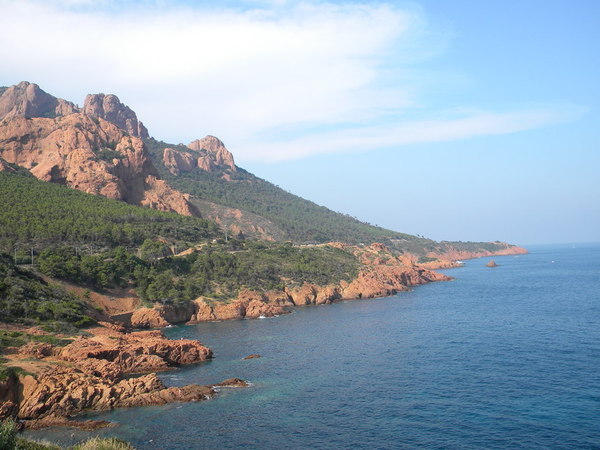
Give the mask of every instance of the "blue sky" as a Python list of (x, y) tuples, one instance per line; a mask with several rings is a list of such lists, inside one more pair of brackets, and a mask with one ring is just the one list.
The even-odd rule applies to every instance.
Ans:
[(0, 0), (0, 38), (11, 45), (0, 46), (0, 84), (7, 85), (29, 79), (55, 95), (80, 103), (87, 93), (114, 93), (133, 108), (156, 138), (176, 143), (211, 134), (220, 137), (234, 154), (239, 165), (290, 191), (331, 208), (392, 229), (447, 240), (504, 240), (521, 244), (600, 241), (600, 155), (599, 99), (600, 1), (466, 1), (364, 2), (280, 1), (194, 2), (83, 0)]

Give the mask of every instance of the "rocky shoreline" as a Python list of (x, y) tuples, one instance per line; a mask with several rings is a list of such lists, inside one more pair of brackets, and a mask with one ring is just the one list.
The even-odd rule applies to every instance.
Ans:
[[(216, 387), (240, 387), (249, 385), (243, 380), (233, 378), (213, 386), (193, 385), (178, 387), (166, 387), (155, 373), (185, 365), (203, 362), (212, 358), (212, 350), (195, 340), (168, 340), (159, 330), (149, 331), (127, 332), (113, 324), (103, 323), (98, 327), (87, 330), (91, 336), (77, 338), (63, 348), (47, 343), (31, 343), (13, 350), (7, 356), (10, 362), (29, 361), (26, 374), (17, 375), (11, 372), (0, 384), (0, 416), (17, 418), (26, 428), (40, 428), (48, 426), (74, 426), (87, 429), (92, 429), (109, 425), (101, 421), (76, 421), (71, 418), (85, 411), (100, 411), (123, 407), (158, 405), (174, 402), (200, 401), (212, 398), (217, 392)], [(134, 377), (129, 376), (140, 373), (145, 375)]]
[[(411, 255), (395, 256), (380, 243), (367, 246), (348, 246), (337, 242), (329, 245), (352, 249), (362, 265), (355, 279), (324, 286), (307, 283), (297, 287), (280, 291), (260, 292), (245, 290), (229, 303), (216, 303), (202, 297), (185, 306), (159, 305), (152, 308), (140, 308), (124, 321), (126, 325), (114, 323), (100, 323), (98, 327), (86, 330), (90, 336), (78, 337), (64, 347), (39, 342), (12, 349), (7, 356), (10, 365), (22, 366), (28, 373), (18, 375), (11, 372), (6, 379), (0, 382), (0, 418), (15, 417), (27, 428), (39, 428), (51, 426), (73, 426), (86, 429), (92, 429), (112, 425), (102, 421), (80, 421), (72, 419), (84, 411), (100, 411), (123, 407), (158, 405), (173, 402), (201, 401), (215, 397), (218, 387), (248, 387), (247, 381), (233, 378), (213, 386), (193, 385), (166, 388), (156, 373), (184, 365), (200, 363), (212, 359), (212, 350), (195, 340), (169, 340), (159, 330), (143, 331), (128, 331), (134, 328), (155, 328), (181, 323), (250, 318), (271, 317), (289, 312), (292, 307), (327, 304), (343, 300), (389, 296), (417, 285), (435, 281), (447, 281), (453, 278), (435, 272), (431, 269), (458, 267), (462, 265), (453, 260), (441, 258), (419, 265)], [(489, 256), (485, 253), (463, 253), (461, 259)], [(520, 254), (528, 252), (520, 247), (512, 247), (512, 252), (503, 254)], [(146, 374), (141, 376), (130, 377), (134, 374)]]
[(338, 301), (384, 297), (408, 290), (414, 286), (436, 281), (449, 281), (453, 278), (433, 271), (437, 269), (457, 268), (462, 265), (458, 260), (471, 259), (495, 255), (525, 254), (528, 250), (515, 246), (511, 246), (498, 252), (461, 252), (455, 251), (443, 254), (429, 254), (430, 258), (436, 260), (418, 264), (418, 259), (412, 255), (395, 256), (382, 244), (375, 243), (367, 246), (355, 246), (335, 242), (327, 245), (353, 251), (361, 263), (361, 268), (356, 278), (349, 282), (343, 280), (336, 284), (320, 285), (309, 283), (287, 289), (262, 292), (250, 290), (242, 290), (235, 299), (225, 302), (215, 302), (210, 299), (201, 297), (184, 306), (168, 305), (155, 305), (151, 308), (146, 307), (137, 309), (131, 316), (122, 319), (122, 324), (136, 328), (158, 328), (178, 324), (194, 324), (199, 322), (271, 317), (287, 313), (294, 307), (329, 304)]

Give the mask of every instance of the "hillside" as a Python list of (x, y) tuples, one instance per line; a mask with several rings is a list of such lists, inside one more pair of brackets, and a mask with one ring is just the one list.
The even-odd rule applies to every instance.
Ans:
[(216, 164), (209, 170), (199, 167), (194, 167), (187, 170), (177, 170), (174, 174), (165, 163), (165, 149), (176, 150), (179, 154), (190, 155), (194, 153), (190, 148), (180, 145), (174, 145), (152, 139), (145, 141), (154, 164), (162, 178), (181, 191), (214, 203), (250, 212), (268, 220), (284, 233), (284, 238), (296, 242), (306, 242), (319, 243), (333, 241), (341, 241), (351, 243), (361, 243), (405, 241), (408, 248), (409, 242), (416, 243), (421, 246), (432, 241), (370, 225), (349, 216), (335, 212), (292, 194), (236, 166), (236, 170), (232, 171), (230, 167)]
[(71, 245), (81, 247), (112, 248), (118, 245), (127, 246), (139, 246), (147, 239), (154, 239), (159, 237), (167, 242), (178, 243), (186, 242), (193, 243), (220, 235), (218, 228), (214, 223), (207, 220), (139, 207), (100, 196), (88, 194), (57, 184), (40, 181), (31, 176), (0, 171), (0, 196), (3, 206), (0, 212), (0, 250), (11, 253), (14, 248), (22, 248), (28, 251), (32, 247), (39, 249), (61, 245)]
[[(290, 193), (234, 165), (232, 156), (221, 141), (213, 137), (205, 137), (203, 141), (210, 139), (211, 148), (205, 153), (209, 156), (215, 153), (215, 144), (219, 152), (228, 154), (228, 164), (190, 164), (199, 154), (193, 148), (196, 141), (188, 146), (170, 144), (152, 139), (145, 140), (150, 156), (161, 177), (178, 190), (192, 195), (192, 201), (206, 217), (218, 220), (221, 225), (233, 225), (248, 231), (248, 226), (239, 226), (239, 220), (223, 211), (223, 206), (254, 215), (254, 220), (261, 219), (262, 228), (280, 240), (289, 240), (296, 243), (321, 243), (337, 241), (353, 244), (368, 244), (379, 242), (398, 252), (424, 256), (432, 254), (438, 256), (459, 250), (463, 252), (500, 251), (507, 248), (507, 244), (499, 242), (478, 243), (474, 242), (440, 242), (390, 230), (362, 222), (350, 216), (336, 212)], [(213, 212), (205, 201), (221, 206), (221, 210)]]
[[(449, 252), (456, 254), (486, 251), (505, 251), (509, 246), (503, 243), (440, 243), (427, 239), (374, 226), (296, 196), (236, 166), (232, 154), (218, 138), (211, 136), (196, 140), (186, 145), (173, 145), (150, 138), (147, 130), (134, 112), (114, 95), (96, 94), (86, 96), (83, 108), (45, 92), (34, 83), (22, 82), (17, 85), (0, 89), (0, 171), (14, 167), (24, 169), (39, 179), (68, 186), (85, 192), (152, 208), (191, 216), (204, 217), (220, 225), (227, 237), (248, 238), (276, 241), (290, 241), (297, 244), (316, 244), (336, 241), (354, 244), (382, 243), (395, 252), (437, 258)], [(68, 239), (95, 239), (86, 231), (80, 238), (75, 230)], [(118, 235), (114, 242), (125, 242)], [(82, 230), (91, 227), (73, 226)]]
[[(240, 289), (248, 288), (266, 290), (282, 286), (282, 278), (289, 286), (307, 281), (326, 283), (355, 277), (357, 264), (353, 254), (330, 247), (293, 247), (288, 244), (260, 243), (230, 239), (226, 242), (215, 224), (207, 220), (139, 207), (73, 190), (60, 185), (40, 181), (26, 175), (0, 172), (0, 196), (7, 207), (0, 210), (0, 252), (20, 263), (30, 263), (32, 252), (37, 270), (51, 277), (98, 289), (132, 285), (143, 299), (165, 303), (185, 303), (201, 295), (215, 296), (221, 299), (235, 297)], [(173, 257), (173, 250), (186, 251), (182, 256)]]

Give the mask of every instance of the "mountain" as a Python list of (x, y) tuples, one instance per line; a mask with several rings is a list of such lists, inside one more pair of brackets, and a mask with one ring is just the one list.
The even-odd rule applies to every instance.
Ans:
[(133, 110), (119, 101), (115, 95), (95, 94), (87, 96), (82, 109), (67, 101), (51, 96), (34, 83), (22, 82), (18, 85), (0, 89), (0, 170), (10, 168), (10, 164), (26, 169), (40, 180), (63, 184), (69, 187), (129, 203), (191, 216), (204, 217), (220, 224), (228, 236), (316, 244), (337, 241), (353, 244), (383, 243), (393, 251), (433, 258), (452, 252), (510, 251), (510, 245), (502, 243), (471, 243), (439, 242), (374, 226), (303, 199), (251, 174), (235, 164), (233, 155), (217, 137), (207, 136), (185, 145), (173, 145), (149, 137), (148, 132)]
[(50, 118), (69, 114), (78, 111), (78, 108), (72, 103), (62, 99), (58, 99), (40, 89), (38, 85), (24, 81), (17, 85), (9, 87), (0, 88), (0, 120), (13, 117), (45, 117)]
[(90, 117), (101, 118), (118, 126), (132, 136), (143, 138), (149, 138), (148, 131), (141, 121), (138, 121), (136, 113), (127, 106), (120, 102), (117, 96), (113, 95), (97, 94), (89, 94), (84, 101), (84, 106), (82, 112)]
[[(147, 153), (143, 141), (105, 118), (113, 119), (119, 123), (123, 116), (112, 109), (92, 108), (102, 96), (88, 96), (84, 113), (70, 103), (47, 94), (35, 84), (23, 82), (6, 89), (0, 97), (0, 158), (6, 162), (25, 168), (38, 179), (61, 184), (86, 192), (166, 211), (172, 211), (185, 215), (199, 215), (198, 211), (189, 201), (188, 196), (173, 189), (160, 178)], [(112, 95), (106, 105), (123, 105)], [(138, 132), (142, 125), (130, 117), (125, 125), (137, 124)], [(132, 110), (120, 108), (127, 113)]]

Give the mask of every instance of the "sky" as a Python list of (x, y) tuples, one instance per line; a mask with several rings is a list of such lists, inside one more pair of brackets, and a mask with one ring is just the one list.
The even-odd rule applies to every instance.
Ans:
[(222, 1), (0, 0), (0, 85), (12, 85), (24, 80), (39, 84), (47, 92), (81, 105), (87, 93), (114, 93), (137, 113), (153, 137), (172, 143), (186, 143), (209, 134), (219, 137), (233, 154), (238, 165), (288, 191), (370, 223), (439, 240), (499, 240), (520, 244), (600, 241), (600, 57), (600, 2), (593, 0), (484, 0), (348, 1), (226, 0)]

